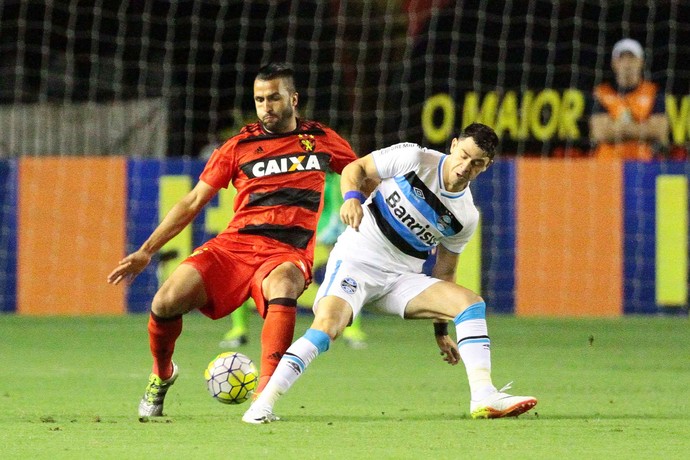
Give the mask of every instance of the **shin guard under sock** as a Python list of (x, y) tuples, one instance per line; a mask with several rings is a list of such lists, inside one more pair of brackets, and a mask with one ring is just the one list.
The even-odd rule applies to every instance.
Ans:
[(152, 372), (157, 375), (163, 380), (170, 378), (172, 374), (172, 356), (174, 351), (175, 343), (181, 333), (182, 327), (182, 316), (177, 316), (169, 318), (164, 318), (156, 316), (152, 311), (148, 323), (148, 328), (150, 349), (153, 359), (153, 365)]
[(277, 366), (284, 353), (291, 344), (293, 339), (296, 316), (296, 299), (286, 298), (275, 298), (268, 301), (268, 307), (262, 330), (261, 339), (262, 348), (259, 385), (256, 391), (260, 393), (263, 389)]

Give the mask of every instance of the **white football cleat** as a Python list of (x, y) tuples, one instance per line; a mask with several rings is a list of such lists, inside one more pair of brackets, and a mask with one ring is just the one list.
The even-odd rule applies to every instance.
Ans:
[(266, 406), (257, 406), (256, 404), (252, 404), (242, 417), (242, 421), (247, 423), (254, 424), (265, 424), (280, 420), (280, 418), (273, 413), (272, 409)]
[(483, 418), (493, 418), (516, 417), (532, 409), (537, 403), (537, 399), (531, 396), (513, 396), (503, 392), (505, 390), (510, 388), (510, 383), (503, 388), (479, 401), (472, 401), (470, 409), (471, 417), (476, 419)]

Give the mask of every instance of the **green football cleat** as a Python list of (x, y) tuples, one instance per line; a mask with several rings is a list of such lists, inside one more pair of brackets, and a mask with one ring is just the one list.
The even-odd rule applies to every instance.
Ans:
[(173, 374), (169, 379), (163, 380), (157, 375), (152, 373), (149, 377), (149, 382), (146, 388), (145, 393), (140, 402), (138, 408), (139, 416), (146, 417), (163, 415), (163, 405), (166, 394), (177, 378), (179, 374), (178, 366), (173, 361)]
[(350, 348), (357, 349), (363, 349), (367, 347), (367, 341), (366, 343), (367, 335), (361, 329), (357, 328), (348, 327), (344, 331), (342, 336), (344, 341)]
[(231, 328), (223, 337), (219, 344), (220, 348), (233, 349), (248, 344), (249, 340), (248, 339), (247, 330), (244, 328)]

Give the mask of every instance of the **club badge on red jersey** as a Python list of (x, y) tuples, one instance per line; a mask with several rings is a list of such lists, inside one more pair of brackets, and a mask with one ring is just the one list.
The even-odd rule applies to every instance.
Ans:
[(300, 145), (303, 150), (309, 152), (313, 152), (316, 146), (316, 141), (314, 136), (310, 134), (299, 134), (298, 136)]

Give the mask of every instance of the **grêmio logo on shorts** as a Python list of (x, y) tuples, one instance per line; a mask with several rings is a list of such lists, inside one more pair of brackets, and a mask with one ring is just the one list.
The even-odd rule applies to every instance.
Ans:
[(330, 155), (323, 153), (300, 153), (298, 154), (292, 154), (263, 158), (243, 164), (240, 167), (248, 178), (253, 178), (301, 172), (320, 171), (326, 171), (329, 165)]
[(357, 289), (357, 282), (352, 278), (348, 277), (344, 279), (341, 282), (340, 286), (343, 291), (350, 295), (354, 294)]

